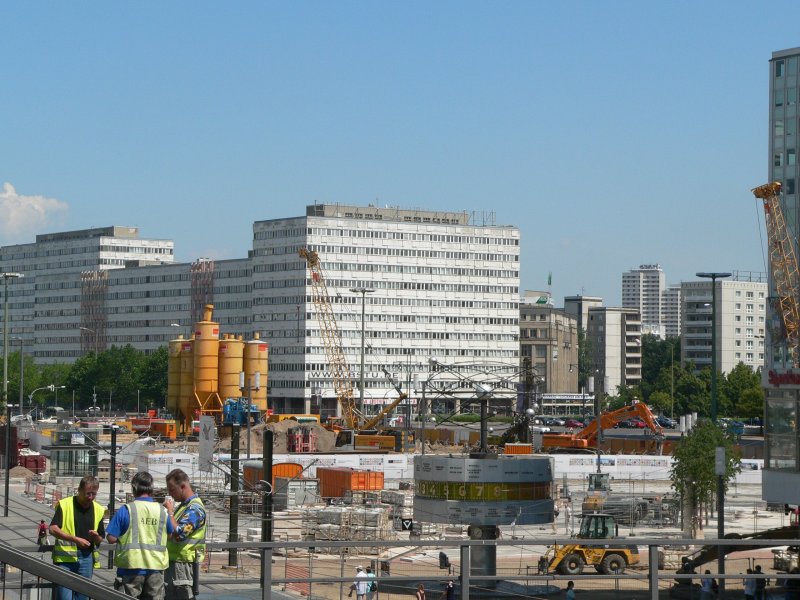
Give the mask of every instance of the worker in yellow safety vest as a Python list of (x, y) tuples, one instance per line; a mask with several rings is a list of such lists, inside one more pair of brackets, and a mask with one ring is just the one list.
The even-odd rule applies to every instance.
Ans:
[(174, 469), (166, 477), (168, 496), (164, 503), (174, 527), (174, 532), (168, 542), (169, 566), (165, 574), (166, 594), (172, 600), (191, 600), (195, 598), (196, 576), (199, 572), (198, 566), (205, 554), (206, 514), (203, 502), (191, 487), (188, 476), (182, 469)]
[(115, 514), (107, 528), (107, 538), (109, 542), (117, 544), (115, 559), (117, 574), (114, 584), (115, 589), (142, 600), (163, 600), (165, 591), (164, 586), (164, 571), (168, 565), (167, 539), (174, 529), (165, 508), (153, 500), (153, 478), (148, 472), (138, 472), (131, 481), (134, 501), (122, 506)]
[[(95, 501), (99, 488), (99, 481), (93, 475), (86, 475), (81, 479), (76, 495), (60, 500), (56, 506), (55, 513), (49, 526), (50, 533), (54, 536), (53, 561), (59, 567), (91, 579), (95, 568), (100, 567), (98, 546), (102, 543), (104, 535), (103, 517), (105, 509)], [(87, 596), (77, 593), (66, 587), (58, 586), (55, 600), (87, 600)]]

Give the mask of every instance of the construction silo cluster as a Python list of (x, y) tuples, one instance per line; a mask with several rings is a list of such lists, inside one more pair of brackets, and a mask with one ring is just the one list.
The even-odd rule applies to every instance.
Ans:
[[(256, 334), (252, 340), (244, 341), (243, 337), (226, 334), (220, 339), (219, 323), (212, 321), (213, 305), (205, 305), (202, 320), (196, 323), (190, 340), (181, 336), (169, 342), (167, 410), (173, 414), (178, 421), (180, 431), (185, 434), (191, 432), (192, 421), (200, 415), (211, 415), (221, 424), (225, 400), (229, 398), (239, 398), (248, 394), (240, 388), (240, 373), (244, 373), (244, 384), (250, 386), (249, 394), (253, 404), (262, 414), (267, 410), (268, 344)], [(260, 388), (255, 390), (256, 373), (260, 373)]]

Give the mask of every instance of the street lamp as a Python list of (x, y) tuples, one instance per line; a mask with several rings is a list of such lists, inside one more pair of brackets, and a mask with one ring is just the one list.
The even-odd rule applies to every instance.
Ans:
[(9, 323), (8, 300), (8, 280), (23, 277), (23, 274), (14, 272), (2, 272), (0, 276), (3, 280), (4, 286), (4, 296), (3, 309), (4, 313), (3, 324), (3, 345), (4, 349), (3, 358), (3, 401), (6, 407), (6, 411), (7, 423), (5, 445), (6, 469), (6, 482), (5, 493), (4, 516), (8, 517), (9, 493), (8, 482), (9, 472), (11, 468), (10, 453), (10, 408), (8, 404), (8, 343)]
[[(716, 338), (716, 279), (731, 277), (731, 273), (723, 272), (698, 272), (695, 276), (712, 280), (712, 305), (711, 309), (712, 319), (712, 362), (711, 385), (711, 416), (712, 422), (717, 423), (717, 361)], [(718, 537), (721, 541), (724, 537), (724, 491), (723, 487), (724, 479), (724, 469), (721, 473), (717, 467), (717, 501)], [(720, 546), (718, 560), (718, 573), (725, 574), (724, 549)], [(719, 584), (719, 596), (723, 598), (725, 585), (724, 577), (720, 577)], [(717, 463), (720, 462), (717, 456)]]
[(363, 287), (359, 288), (351, 288), (350, 291), (354, 293), (360, 293), (362, 297), (361, 334), (361, 352), (360, 375), (360, 395), (359, 410), (360, 414), (364, 415), (364, 361), (365, 339), (365, 295), (368, 293), (372, 293), (376, 290)]
[[(50, 385), (37, 388), (32, 391), (29, 395), (29, 402), (32, 412), (33, 408), (33, 398), (34, 394), (38, 391), (44, 390), (55, 391), (56, 387), (54, 384), (50, 384)], [(20, 408), (20, 414), (23, 415), (24, 411), (21, 405)]]
[(712, 283), (712, 305), (711, 309), (712, 321), (712, 347), (711, 400), (711, 419), (715, 424), (717, 420), (717, 360), (716, 337), (716, 279), (731, 277), (731, 273), (723, 272), (699, 272), (695, 274), (698, 277), (711, 279)]

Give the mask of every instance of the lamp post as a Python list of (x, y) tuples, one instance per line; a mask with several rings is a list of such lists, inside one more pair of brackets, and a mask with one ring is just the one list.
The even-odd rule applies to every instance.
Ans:
[[(55, 391), (56, 387), (54, 384), (50, 384), (50, 385), (37, 388), (32, 391), (29, 395), (29, 402), (32, 412), (33, 410), (33, 400), (34, 394), (38, 391), (44, 390)], [(21, 416), (24, 412), (21, 404), (20, 407), (20, 414)]]
[[(712, 422), (716, 423), (718, 410), (717, 401), (717, 360), (716, 337), (716, 280), (729, 277), (732, 273), (722, 272), (697, 272), (696, 277), (711, 279), (712, 285), (712, 305), (711, 309), (712, 321), (712, 357), (711, 390), (711, 416)], [(719, 540), (724, 539), (724, 468), (721, 472), (719, 465), (719, 452), (717, 450), (717, 503), (718, 535)], [(718, 554), (718, 573), (725, 574), (724, 548), (720, 546)], [(719, 578), (719, 598), (723, 598), (725, 586), (724, 577)]]
[(731, 277), (731, 273), (723, 272), (699, 272), (695, 274), (698, 277), (711, 279), (712, 283), (712, 305), (711, 309), (712, 323), (712, 351), (711, 396), (711, 419), (715, 424), (717, 420), (717, 360), (716, 337), (716, 279)]
[(362, 297), (361, 334), (361, 341), (360, 382), (359, 386), (360, 390), (359, 412), (363, 415), (364, 413), (364, 377), (365, 347), (365, 297), (367, 293), (372, 293), (376, 290), (363, 287), (359, 288), (351, 288), (350, 291), (354, 293), (360, 293)]

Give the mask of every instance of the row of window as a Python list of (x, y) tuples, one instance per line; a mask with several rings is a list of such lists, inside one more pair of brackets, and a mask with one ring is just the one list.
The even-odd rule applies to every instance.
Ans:
[(774, 61), (774, 74), (776, 78), (781, 78), (788, 75), (789, 76), (796, 75), (797, 73), (798, 57), (793, 56), (785, 59), (779, 59)]

